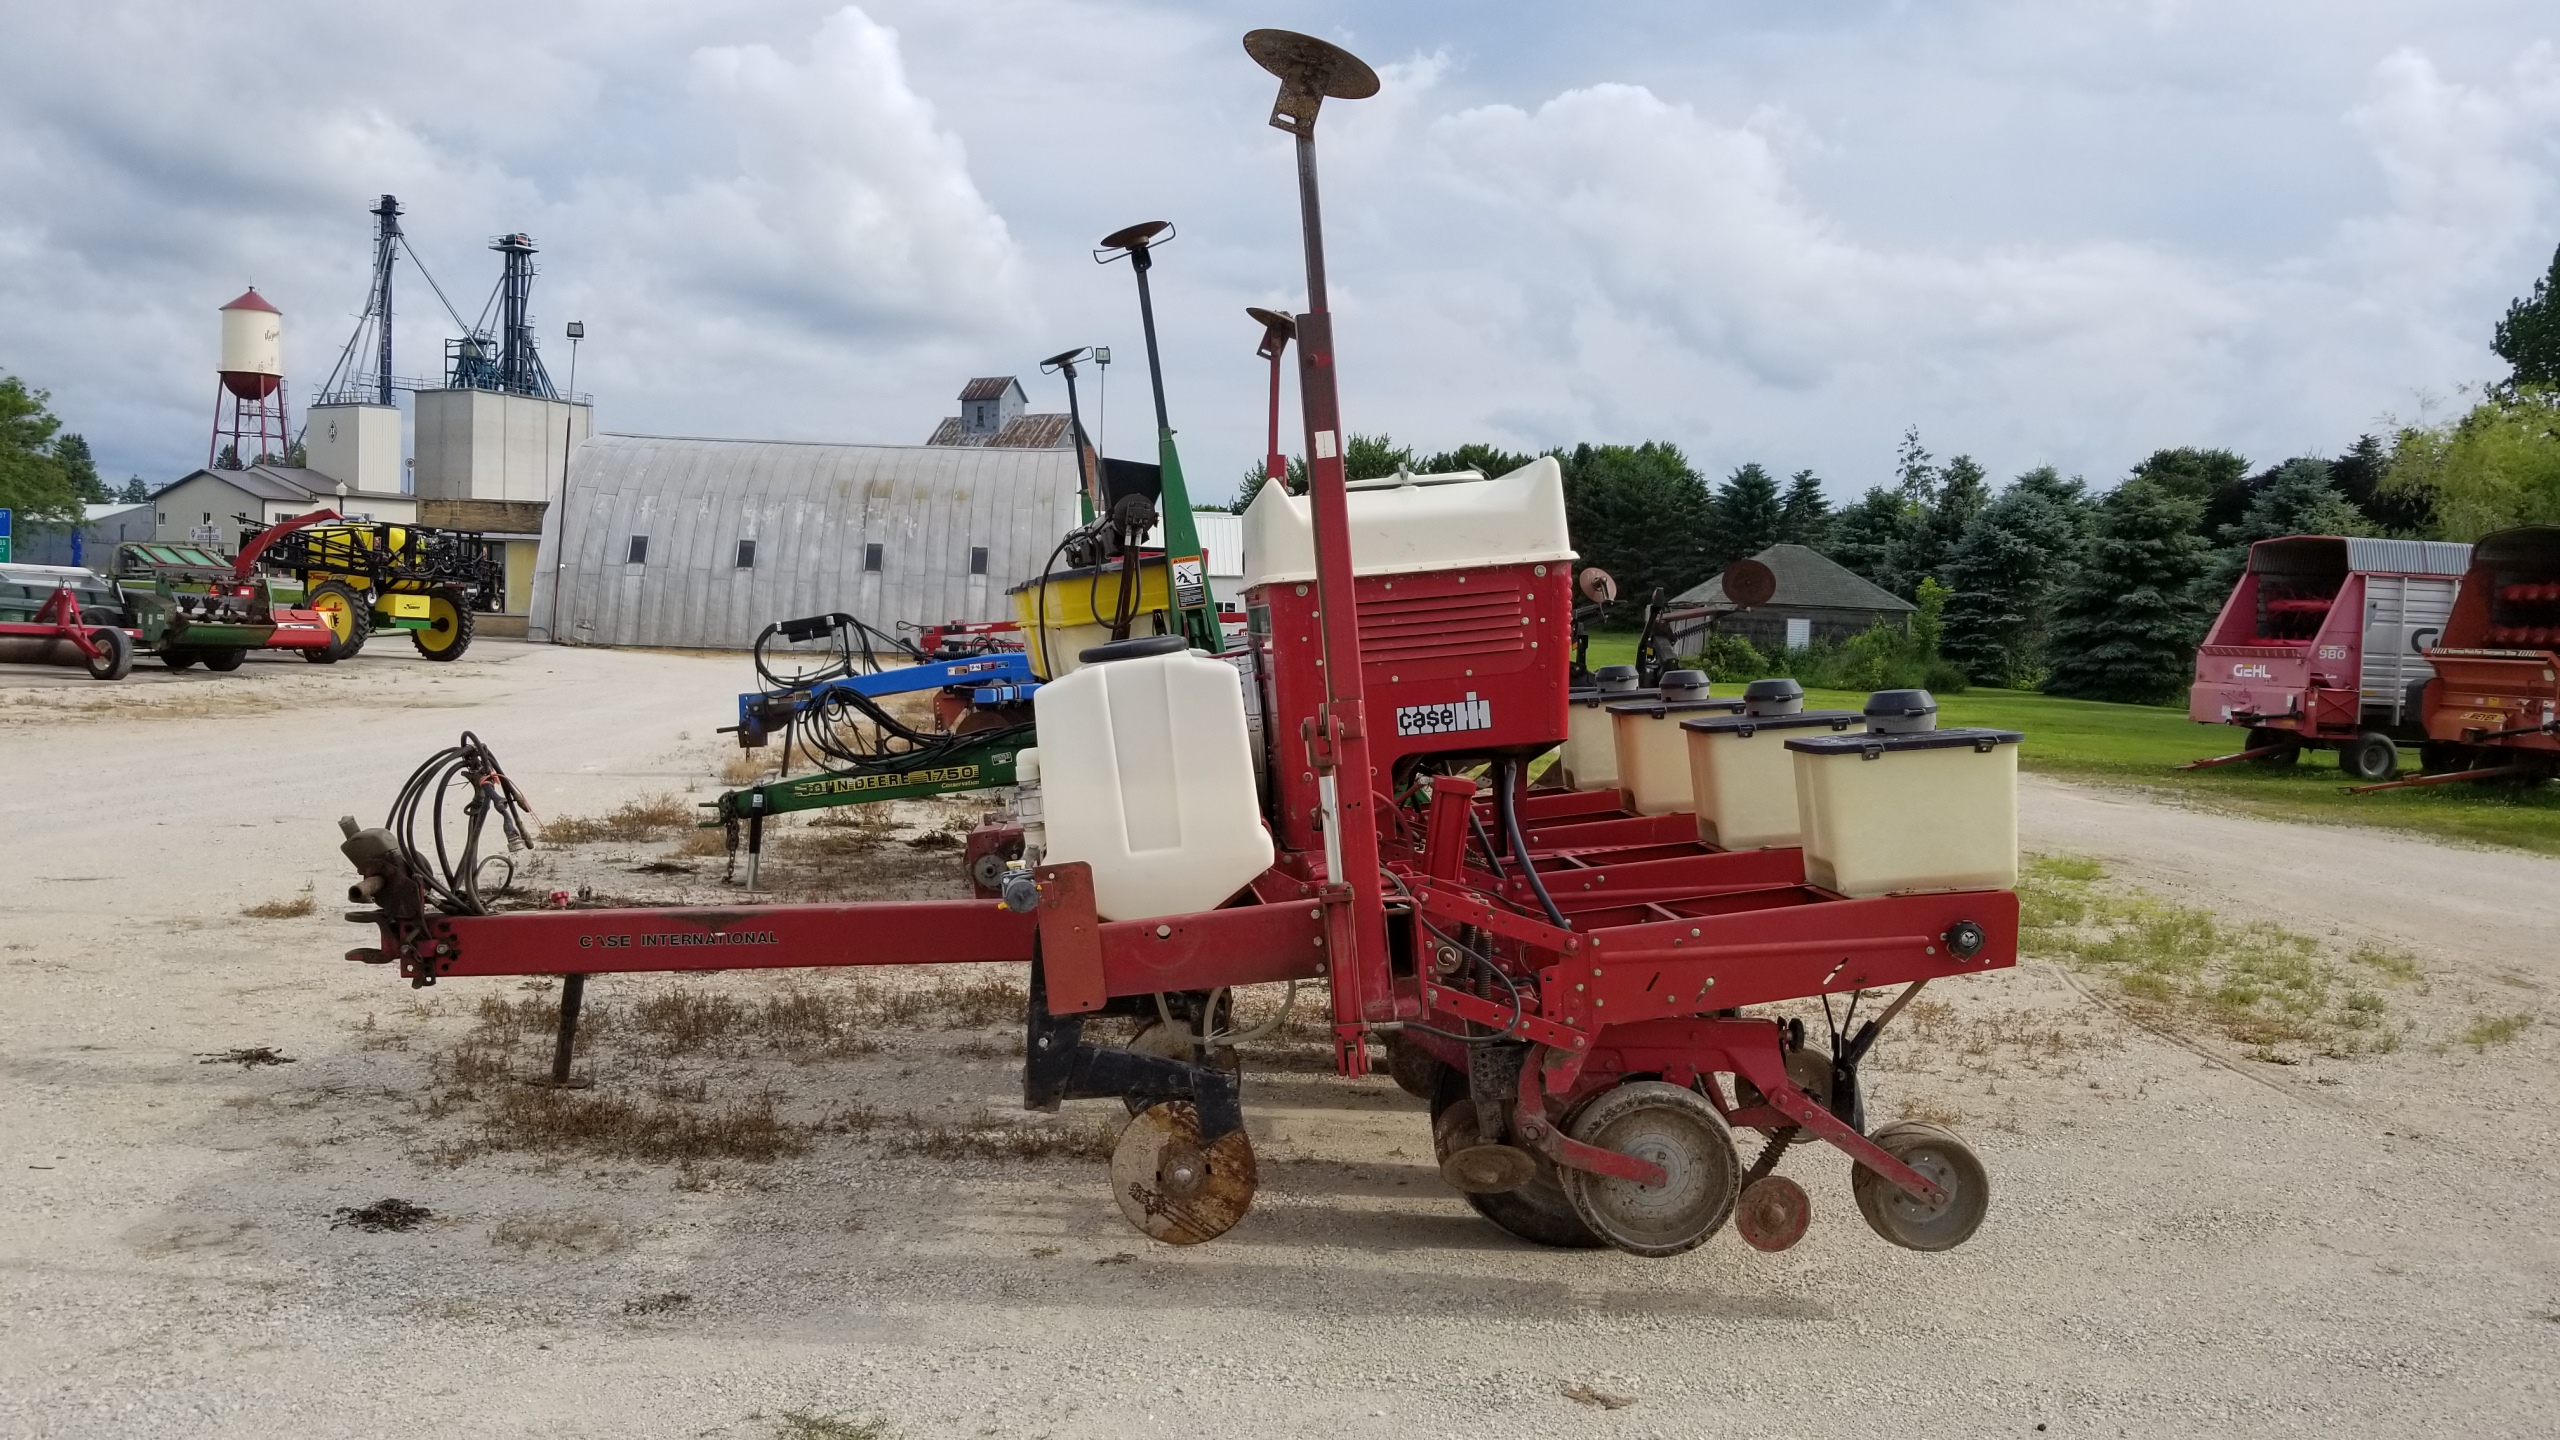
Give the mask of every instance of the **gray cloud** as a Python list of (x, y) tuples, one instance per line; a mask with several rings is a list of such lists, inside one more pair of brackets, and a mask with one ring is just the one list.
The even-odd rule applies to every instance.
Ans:
[[(2560, 74), (2533, 5), (2107, 5), (1980, 4), (1696, 15), (1687, 7), (1310, 9), (1296, 18), (1384, 62), (1386, 94), (1326, 116), (1328, 195), (1350, 421), (1426, 444), (1672, 438), (1706, 464), (1815, 465), (1845, 488), (1878, 479), (1904, 424), (2008, 471), (2049, 460), (2109, 477), (2157, 444), (2230, 443), (2262, 458), (2341, 445), (2380, 415), (2493, 373), (2487, 327), (2559, 240)], [(1218, 12), (1050, 1), (486, 6), (0, 4), (20, 64), (0, 99), (0, 365), (47, 387), (112, 471), (168, 475), (201, 458), (218, 305), (251, 279), (284, 308), (297, 404), (319, 382), (361, 303), (371, 196), (399, 192), (418, 246), (466, 313), (495, 275), (487, 237), (524, 228), (544, 246), (540, 315), (590, 324), (579, 376), (611, 429), (814, 438), (919, 440), (967, 374), (1015, 371), (1054, 405), (1031, 360), (1075, 342), (1118, 348), (1114, 449), (1147, 449), (1129, 283), (1085, 254), (1105, 230), (1160, 215), (1183, 229), (1157, 271), (1173, 404), (1198, 488), (1219, 494), (1259, 450), (1261, 372), (1241, 306), (1298, 299), (1287, 140), (1262, 126), (1271, 86), (1235, 46), (1244, 23)], [(427, 372), (444, 323), (413, 274), (404, 280), (403, 370)]]

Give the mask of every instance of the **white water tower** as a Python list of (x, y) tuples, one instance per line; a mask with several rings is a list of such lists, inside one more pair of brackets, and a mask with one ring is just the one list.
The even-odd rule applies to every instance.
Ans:
[(221, 337), (215, 417), (207, 467), (241, 468), (264, 461), (282, 463), (290, 447), (286, 420), (280, 312), (252, 287), (221, 309)]

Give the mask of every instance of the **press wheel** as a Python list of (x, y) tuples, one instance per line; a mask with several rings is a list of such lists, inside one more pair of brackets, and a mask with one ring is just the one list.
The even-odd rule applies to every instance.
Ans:
[[(1557, 1168), (1545, 1156), (1532, 1152), (1533, 1173), (1528, 1182), (1508, 1191), (1464, 1194), (1470, 1208), (1505, 1231), (1537, 1244), (1561, 1248), (1591, 1249), (1604, 1243), (1583, 1222), (1564, 1193)], [(1475, 1107), (1467, 1093), (1465, 1076), (1444, 1065), (1442, 1084), (1433, 1096), (1433, 1134), (1436, 1159), (1445, 1163), (1451, 1155), (1477, 1145), (1479, 1137)]]
[(1248, 1138), (1241, 1128), (1206, 1144), (1202, 1142), (1195, 1108), (1190, 1101), (1163, 1101), (1133, 1116), (1115, 1147), (1110, 1166), (1113, 1194), (1128, 1221), (1151, 1238), (1171, 1244), (1194, 1244), (1216, 1238), (1242, 1219), (1249, 1209), (1257, 1184), (1255, 1158)]
[(1910, 1195), (1864, 1166), (1853, 1167), (1852, 1188), (1860, 1211), (1874, 1231), (1895, 1245), (1917, 1250), (1940, 1251), (1961, 1244), (1975, 1233), (1987, 1213), (1989, 1194), (1987, 1172), (1967, 1145), (1944, 1127), (1920, 1121), (1897, 1121), (1878, 1128), (1869, 1138), (1882, 1149), (1913, 1168), (1945, 1192), (1945, 1201), (1933, 1205)]
[(1655, 1080), (1621, 1084), (1590, 1103), (1570, 1124), (1570, 1134), (1583, 1143), (1641, 1158), (1663, 1168), (1667, 1181), (1658, 1187), (1574, 1168), (1561, 1171), (1564, 1191), (1587, 1228), (1613, 1247), (1644, 1257), (1665, 1257), (1687, 1252), (1715, 1233), (1733, 1213), (1742, 1169), (1728, 1126), (1712, 1105), (1692, 1090)]
[(1740, 1236), (1755, 1248), (1770, 1252), (1782, 1251), (1795, 1245), (1807, 1231), (1810, 1215), (1809, 1197), (1798, 1183), (1784, 1176), (1768, 1175), (1743, 1188), (1735, 1208), (1734, 1223)]

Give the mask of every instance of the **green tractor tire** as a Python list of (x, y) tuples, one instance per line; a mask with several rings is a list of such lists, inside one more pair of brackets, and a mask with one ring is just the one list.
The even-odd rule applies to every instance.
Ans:
[(429, 592), (428, 626), (409, 632), (420, 655), (429, 660), (447, 662), (459, 658), (468, 648), (474, 636), (474, 617), (466, 597), (457, 591), (440, 589)]
[(306, 655), (325, 664), (355, 656), (363, 647), (372, 630), (372, 609), (370, 600), (342, 581), (329, 580), (313, 588), (305, 600), (307, 606), (318, 611), (332, 631), (332, 642), (321, 651), (306, 651)]

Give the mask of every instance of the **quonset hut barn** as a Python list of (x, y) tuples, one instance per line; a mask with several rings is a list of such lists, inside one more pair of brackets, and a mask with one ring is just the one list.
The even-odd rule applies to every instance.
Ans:
[(745, 649), (771, 621), (844, 610), (878, 626), (1012, 618), (1007, 588), (1036, 577), (1062, 534), (1078, 521), (1076, 454), (1069, 448), (852, 445), (600, 435), (578, 447), (562, 499), (545, 518), (530, 615), (530, 637), (576, 644)]

